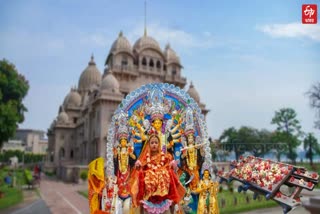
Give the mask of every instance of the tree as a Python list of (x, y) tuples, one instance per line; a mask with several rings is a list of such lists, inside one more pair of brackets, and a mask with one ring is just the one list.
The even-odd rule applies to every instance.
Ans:
[(263, 155), (264, 153), (263, 145), (261, 143), (260, 135), (260, 131), (254, 128), (246, 126), (241, 126), (239, 130), (238, 131), (238, 139), (239, 139), (241, 143), (245, 145), (245, 151), (251, 152), (253, 155), (258, 157)]
[(296, 119), (297, 115), (294, 109), (290, 108), (283, 108), (278, 111), (276, 111), (271, 123), (277, 125), (277, 132), (281, 135), (282, 139), (288, 146), (288, 150), (287, 157), (291, 160), (293, 164), (296, 164), (295, 159), (296, 161), (297, 156), (296, 149), (301, 143), (300, 139), (298, 138), (302, 135), (300, 123), (298, 119)]
[(306, 93), (309, 97), (310, 102), (310, 106), (315, 109), (316, 109), (316, 114), (318, 119), (315, 122), (315, 127), (319, 129), (320, 129), (320, 82), (317, 83), (313, 85), (312, 85), (311, 89)]
[(320, 154), (320, 148), (317, 140), (312, 133), (308, 133), (308, 134), (304, 140), (304, 148), (306, 152), (306, 159), (307, 157), (310, 161), (310, 164), (312, 167), (313, 163), (313, 156), (317, 154)]
[(281, 162), (281, 155), (289, 153), (288, 152), (288, 148), (289, 147), (285, 146), (286, 147), (280, 146), (281, 145), (284, 144), (287, 138), (285, 133), (277, 131), (276, 131), (272, 133), (271, 137), (271, 141), (274, 145), (275, 144), (279, 145), (278, 149), (274, 149), (273, 152), (275, 152), (276, 156), (278, 162)]
[(14, 65), (7, 61), (4, 59), (0, 61), (0, 149), (2, 146), (3, 142), (8, 140), (10, 137), (14, 136), (18, 123), (24, 122), (24, 113), (27, 109), (22, 102), (24, 97), (26, 96), (29, 88), (29, 84), (23, 75), (19, 74)]
[(219, 139), (222, 145), (225, 145), (226, 150), (230, 152), (230, 151), (234, 150), (236, 158), (237, 161), (241, 155), (245, 152), (243, 151), (242, 151), (238, 148), (237, 144), (241, 143), (240, 142), (238, 139), (238, 131), (233, 127), (224, 130)]
[[(266, 129), (262, 129), (257, 132), (257, 142), (256, 144), (258, 149), (253, 150), (253, 152), (254, 156), (263, 157), (266, 153), (270, 152), (267, 147), (268, 144), (272, 143), (272, 132)], [(258, 148), (261, 147), (261, 149)]]
[(246, 126), (241, 126), (238, 130), (233, 127), (225, 130), (221, 135), (219, 140), (224, 147), (229, 151), (234, 150), (237, 161), (244, 152), (251, 152), (254, 156), (261, 157), (266, 153), (265, 146), (266, 144), (271, 142), (271, 132), (264, 129), (260, 131), (258, 129)]

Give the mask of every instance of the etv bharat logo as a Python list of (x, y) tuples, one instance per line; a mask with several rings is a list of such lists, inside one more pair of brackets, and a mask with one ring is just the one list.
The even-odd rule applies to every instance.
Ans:
[(306, 4), (302, 5), (302, 23), (305, 24), (317, 24), (317, 5), (315, 4), (304, 5)]

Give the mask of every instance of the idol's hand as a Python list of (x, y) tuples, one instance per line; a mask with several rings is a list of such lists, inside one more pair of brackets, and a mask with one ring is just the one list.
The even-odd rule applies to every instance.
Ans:
[(172, 148), (174, 144), (173, 140), (171, 140), (168, 144), (167, 148), (168, 146), (168, 148)]
[(135, 167), (138, 168), (140, 168), (142, 165), (141, 161), (139, 160), (138, 159), (135, 163)]
[(113, 148), (113, 152), (114, 156), (117, 156), (117, 149), (115, 148)]
[(172, 160), (169, 165), (170, 167), (174, 169), (177, 168), (178, 162), (178, 160)]
[(128, 148), (128, 153), (131, 154), (133, 153), (133, 149), (130, 145)]

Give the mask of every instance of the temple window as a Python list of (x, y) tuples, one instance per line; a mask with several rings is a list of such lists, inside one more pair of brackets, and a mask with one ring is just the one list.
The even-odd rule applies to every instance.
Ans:
[(145, 57), (143, 57), (142, 61), (142, 65), (145, 66), (147, 65), (147, 62)]
[(60, 148), (59, 156), (61, 160), (62, 159), (65, 157), (65, 152), (64, 148)]
[(149, 66), (153, 68), (154, 67), (154, 63), (152, 59), (151, 59), (149, 63)]
[(177, 73), (176, 66), (173, 66), (172, 69), (172, 74), (174, 77)]
[(161, 64), (159, 60), (158, 60), (156, 64), (157, 69), (161, 69)]
[(123, 56), (122, 58), (121, 65), (124, 66), (128, 65), (128, 60), (127, 56)]

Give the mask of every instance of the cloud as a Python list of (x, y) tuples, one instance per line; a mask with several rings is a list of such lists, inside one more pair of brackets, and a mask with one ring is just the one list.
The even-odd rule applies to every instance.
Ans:
[(271, 24), (260, 26), (257, 27), (257, 29), (273, 37), (278, 38), (307, 38), (313, 40), (317, 42), (320, 42), (320, 26), (318, 25), (307, 24), (295, 23), (289, 23), (287, 24)]
[[(210, 32), (204, 32), (200, 34), (196, 35), (190, 33), (185, 31), (164, 26), (159, 24), (153, 23), (147, 26), (147, 34), (153, 37), (163, 45), (169, 42), (177, 46), (184, 48), (210, 48), (214, 46), (215, 42), (213, 37)], [(137, 38), (141, 37), (144, 27), (143, 25), (138, 25), (128, 33), (128, 38), (132, 41), (137, 39)]]
[(13, 30), (5, 32), (0, 32), (2, 39), (0, 42), (0, 46), (2, 47), (0, 54), (11, 55), (8, 53), (19, 53), (20, 56), (29, 58), (41, 56), (45, 55), (50, 56), (59, 56), (65, 51), (66, 45), (64, 38), (54, 37), (45, 33), (35, 33), (30, 31), (20, 30)]
[(87, 46), (87, 45), (99, 47), (105, 47), (112, 44), (112, 43), (116, 38), (116, 36), (114, 35), (108, 35), (102, 31), (100, 32), (102, 33), (89, 33), (82, 35), (79, 39), (78, 37), (78, 41), (80, 41), (80, 43)]

